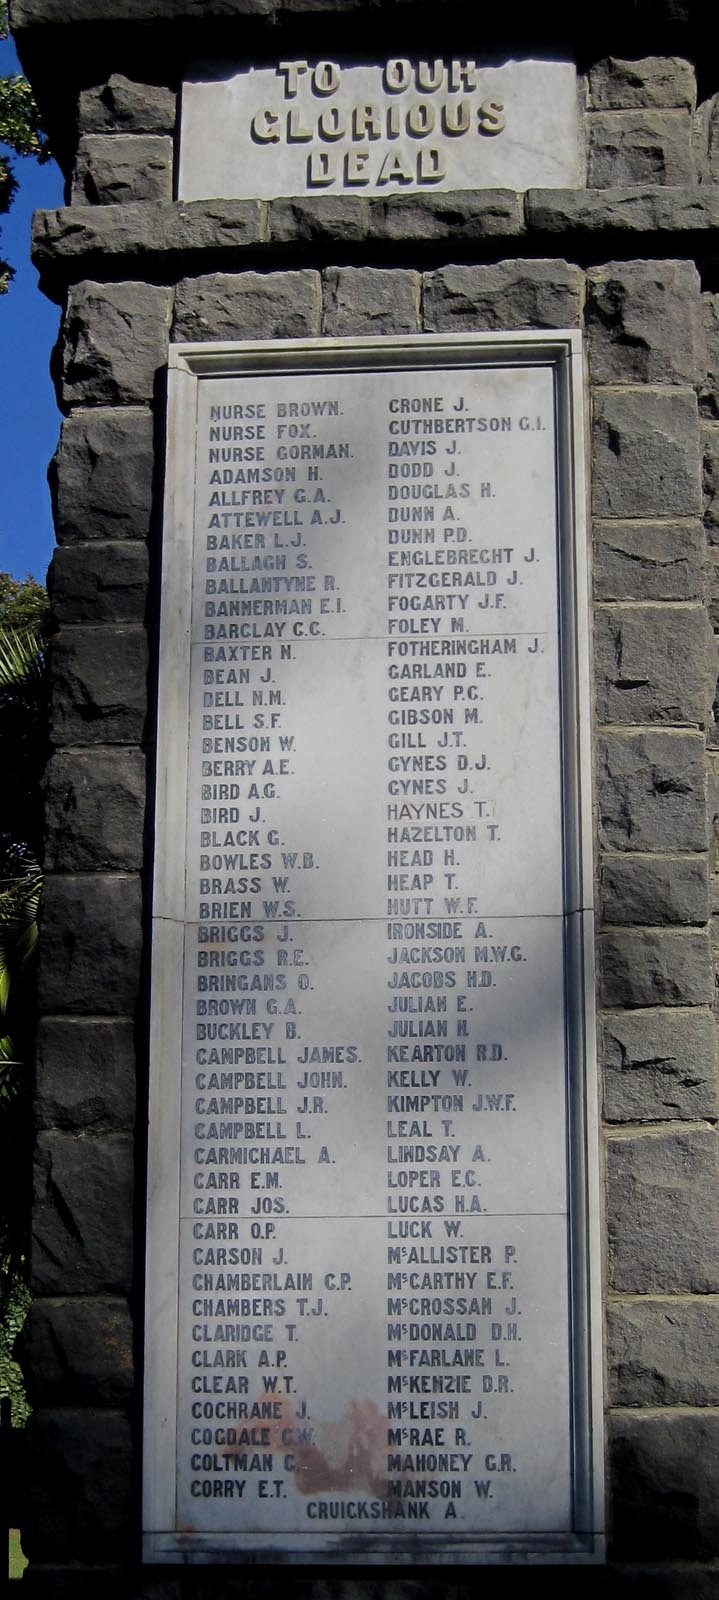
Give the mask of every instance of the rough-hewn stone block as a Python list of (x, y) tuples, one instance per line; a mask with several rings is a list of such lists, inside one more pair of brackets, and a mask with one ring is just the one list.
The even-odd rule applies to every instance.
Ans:
[(701, 430), (702, 458), (702, 490), (704, 522), (710, 542), (714, 545), (719, 544), (719, 424), (704, 424)]
[(116, 271), (120, 260), (125, 260), (128, 276), (136, 271), (135, 263), (139, 258), (141, 271), (148, 268), (148, 258), (154, 258), (154, 270), (172, 271), (172, 262), (178, 259), (178, 271), (186, 271), (187, 256), (203, 251), (241, 260), (248, 247), (266, 243), (263, 208), (258, 201), (234, 200), (212, 200), (196, 202), (137, 202), (98, 207), (70, 207), (34, 214), (32, 260), (50, 278), (69, 270), (73, 276), (77, 274), (77, 263), (87, 258), (113, 260)]
[(704, 764), (704, 741), (699, 735), (656, 731), (627, 734), (605, 734), (598, 739), (596, 783), (602, 844), (613, 850), (703, 850), (707, 845), (706, 798), (706, 778)]
[(52, 758), (46, 771), (46, 846), (45, 865), (50, 871), (79, 872), (98, 870), (139, 871), (143, 865), (145, 805), (145, 760), (140, 750), (101, 748), (86, 751), (58, 752)]
[(692, 151), (692, 117), (688, 110), (661, 111), (636, 109), (591, 114), (586, 120), (588, 168), (588, 187), (601, 189), (647, 183), (655, 185), (677, 186), (694, 182), (694, 165)]
[(607, 1213), (610, 1284), (618, 1292), (635, 1294), (716, 1292), (719, 1288), (719, 1171), (716, 1130), (700, 1127), (611, 1137), (607, 1145)]
[(630, 1406), (686, 1405), (691, 1406), (719, 1405), (719, 1299), (712, 1296), (692, 1299), (681, 1297), (610, 1302), (607, 1309), (609, 1400), (613, 1405)]
[(363, 268), (328, 268), (323, 275), (324, 299), (324, 333), (331, 338), (352, 335), (411, 334), (418, 331), (420, 276), (415, 272), (367, 267)]
[(51, 648), (51, 740), (58, 745), (84, 745), (140, 742), (144, 731), (147, 702), (147, 638), (144, 628), (131, 625), (115, 627), (67, 626), (53, 640)]
[(79, 97), (78, 121), (81, 133), (121, 133), (173, 134), (176, 116), (176, 94), (166, 87), (132, 81), (121, 73), (114, 73), (106, 83), (82, 90)]
[(125, 1417), (112, 1411), (39, 1410), (30, 1418), (27, 1441), (29, 1464), (26, 1488), (26, 1506), (22, 1529), (24, 1550), (31, 1560), (40, 1562), (76, 1558), (80, 1551), (85, 1561), (119, 1559), (126, 1556), (131, 1535), (130, 1519), (132, 1468), (132, 1444), (130, 1426)]
[[(67, 1564), (35, 1563), (28, 1567), (23, 1575), (25, 1586), (23, 1600), (129, 1600), (127, 1580), (127, 1571), (103, 1561), (100, 1554), (95, 1561), (80, 1566), (68, 1559)], [(132, 1585), (131, 1600), (181, 1600), (175, 1588), (165, 1593), (166, 1585), (161, 1585), (157, 1594), (155, 1582), (150, 1579), (148, 1588), (139, 1591)]]
[(34, 1408), (41, 1406), (103, 1405), (120, 1407), (131, 1402), (133, 1386), (133, 1326), (127, 1301), (119, 1297), (98, 1296), (57, 1299), (35, 1299), (21, 1334), (19, 1351), (29, 1399)]
[(693, 123), (693, 146), (697, 183), (710, 185), (719, 182), (719, 94), (715, 94), (698, 108)]
[[(708, 186), (659, 186), (647, 184), (608, 189), (528, 190), (525, 197), (525, 211), (528, 228), (539, 232), (593, 234), (610, 231), (665, 235), (685, 231), (714, 231), (719, 221), (719, 192)], [(661, 247), (667, 249), (665, 237)]]
[(173, 339), (194, 341), (248, 338), (295, 337), (320, 334), (321, 328), (321, 286), (319, 272), (306, 269), (299, 271), (265, 274), (250, 272), (234, 275), (219, 273), (181, 280), (176, 289)]
[(708, 933), (701, 931), (626, 930), (604, 934), (599, 943), (603, 1003), (609, 1007), (678, 1006), (699, 1006), (712, 1004), (714, 991), (710, 941)]
[(424, 324), (428, 332), (476, 331), (521, 328), (559, 328), (576, 325), (580, 322), (584, 275), (578, 268), (562, 260), (508, 260), (492, 265), (449, 266), (425, 275)]
[(719, 545), (709, 543), (706, 550), (705, 577), (706, 588), (705, 597), (709, 621), (715, 633), (719, 632)]
[(703, 856), (690, 857), (635, 855), (623, 854), (604, 858), (601, 867), (601, 898), (604, 923), (653, 925), (674, 924), (705, 924), (709, 919), (709, 905), (707, 861)]
[(136, 1093), (134, 1028), (130, 1020), (48, 1016), (40, 1019), (37, 1038), (34, 1101), (34, 1113), (37, 1127), (83, 1128), (97, 1132), (132, 1129), (135, 1121)]
[(137, 1001), (142, 943), (141, 911), (142, 907), (141, 887), (138, 877), (97, 875), (74, 877), (49, 876), (45, 883), (41, 912), (42, 949), (39, 982), (40, 1010), (47, 1013), (82, 1013), (99, 1016), (133, 1016)]
[(602, 1015), (600, 1026), (600, 1049), (604, 1072), (604, 1115), (609, 1122), (715, 1119), (719, 1102), (716, 1031), (713, 1015), (709, 1010), (659, 1008)]
[(73, 204), (99, 205), (172, 199), (173, 159), (173, 142), (171, 138), (157, 135), (103, 134), (87, 134), (80, 140), (73, 181)]
[(49, 475), (53, 493), (56, 536), (60, 545), (76, 541), (147, 539), (151, 513), (153, 473), (153, 417), (149, 409), (76, 410), (63, 424), (58, 449)]
[(644, 724), (657, 723), (703, 725), (709, 719), (717, 672), (716, 648), (704, 606), (650, 604), (598, 608), (595, 617), (595, 670), (597, 715), (600, 722)]
[(58, 347), (59, 365), (58, 398), (62, 407), (97, 404), (110, 405), (153, 400), (157, 375), (165, 366), (169, 321), (170, 295), (167, 289), (146, 283), (126, 282), (100, 284), (87, 281), (74, 286), (70, 290)]
[[(611, 1554), (640, 1562), (643, 1558), (654, 1562), (671, 1557), (714, 1558), (719, 1544), (719, 1413), (691, 1412), (642, 1416), (635, 1412), (617, 1412), (611, 1418), (610, 1462), (614, 1536)], [(673, 1575), (676, 1600), (688, 1593), (683, 1573)]]
[(589, 105), (598, 110), (620, 110), (657, 107), (682, 107), (692, 110), (696, 102), (696, 84), (694, 68), (687, 60), (669, 56), (650, 56), (635, 60), (608, 57), (594, 64), (588, 74)]
[(267, 206), (267, 234), (272, 244), (316, 243), (341, 239), (347, 243), (363, 241), (367, 237), (369, 226), (369, 212), (368, 201), (357, 194), (298, 196), (274, 199)]
[(54, 618), (61, 623), (106, 622), (143, 622), (147, 603), (149, 556), (146, 545), (138, 540), (124, 540), (116, 543), (95, 542), (62, 546), (54, 552), (47, 580)]
[(133, 1143), (129, 1134), (112, 1133), (99, 1136), (51, 1131), (39, 1133), (35, 1152), (31, 1258), (31, 1288), (34, 1295), (92, 1294), (98, 1292), (126, 1293), (131, 1288), (132, 1264)]
[(594, 397), (593, 456), (593, 510), (597, 516), (668, 517), (701, 514), (699, 429), (696, 396), (685, 391), (647, 388), (640, 390), (597, 390)]
[(706, 370), (702, 377), (699, 398), (699, 407), (702, 414), (713, 422), (719, 420), (719, 294), (703, 294), (702, 299), (702, 308), (706, 357)]
[(590, 269), (587, 275), (587, 295), (585, 313), (591, 379), (596, 383), (665, 383), (695, 385), (706, 366), (706, 348), (699, 276), (693, 263), (682, 261), (633, 261), (612, 263)]
[(485, 190), (474, 194), (465, 190), (458, 192), (415, 192), (411, 194), (395, 195), (389, 200), (374, 198), (368, 201), (369, 222), (368, 237), (378, 243), (391, 240), (398, 242), (423, 244), (427, 241), (475, 241), (496, 237), (518, 237), (524, 233), (525, 227), (520, 196), (512, 190)]
[(698, 521), (610, 521), (596, 520), (594, 526), (594, 591), (597, 600), (690, 600), (699, 598), (704, 590), (702, 566), (705, 548), (703, 529)]

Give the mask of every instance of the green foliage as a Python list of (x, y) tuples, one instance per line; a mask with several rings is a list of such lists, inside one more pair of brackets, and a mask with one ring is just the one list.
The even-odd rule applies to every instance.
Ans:
[(43, 161), (49, 159), (49, 150), (41, 129), (39, 111), (28, 82), (21, 75), (11, 75), (0, 78), (0, 142), (10, 146), (19, 156), (36, 155)]
[(9, 1396), (11, 1401), (11, 1426), (22, 1426), (27, 1419), (30, 1409), (25, 1396), (21, 1372), (12, 1355), (13, 1345), (21, 1329), (30, 1304), (29, 1292), (24, 1284), (18, 1280), (0, 1325), (0, 1399)]
[(36, 858), (40, 855), (42, 832), (41, 780), (45, 761), (45, 733), (47, 697), (44, 667), (44, 650), (48, 613), (47, 591), (31, 577), (22, 584), (0, 572), (0, 770), (3, 776), (0, 788), (0, 839), (25, 844)]
[(9, 574), (0, 572), (0, 632), (5, 634), (9, 630), (34, 630), (42, 634), (46, 626), (49, 609), (49, 602), (46, 588), (30, 575), (23, 581), (12, 578)]
[[(41, 129), (40, 114), (29, 84), (21, 75), (13, 74), (0, 77), (0, 144), (8, 146), (17, 156), (35, 156), (42, 163), (50, 158), (50, 149)], [(0, 214), (8, 210), (17, 188), (17, 184), (11, 163), (5, 155), (0, 155)], [(7, 0), (0, 0), (0, 41), (7, 38), (9, 30)], [(6, 293), (14, 270), (0, 259), (0, 294)]]
[(40, 786), (46, 751), (46, 689), (44, 663), (48, 596), (32, 577), (22, 583), (0, 573), (0, 769), (4, 777), (0, 789), (0, 1330), (22, 1302), (28, 1204), (29, 1063), (34, 1025), (34, 959), (37, 941), (37, 913), (42, 880), (38, 862), (41, 834)]

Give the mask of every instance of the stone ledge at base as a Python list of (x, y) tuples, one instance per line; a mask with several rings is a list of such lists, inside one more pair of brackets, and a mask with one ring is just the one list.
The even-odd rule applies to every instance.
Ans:
[(599, 190), (529, 190), (524, 197), (510, 190), (486, 190), (475, 193), (405, 194), (390, 201), (339, 195), (263, 201), (209, 199), (204, 201), (146, 202), (65, 208), (36, 212), (33, 229), (33, 262), (43, 274), (75, 276), (71, 263), (102, 257), (113, 259), (148, 257), (160, 262), (195, 252), (234, 255), (268, 252), (311, 244), (435, 244), (446, 240), (454, 245), (497, 237), (516, 238), (557, 232), (651, 234), (666, 234), (706, 233), (719, 226), (719, 185), (668, 187), (640, 186)]

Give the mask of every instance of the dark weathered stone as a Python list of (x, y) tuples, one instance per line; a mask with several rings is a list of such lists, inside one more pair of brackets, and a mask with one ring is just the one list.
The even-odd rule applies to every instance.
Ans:
[(611, 1122), (714, 1119), (719, 1102), (716, 1032), (713, 1014), (708, 1010), (659, 1008), (610, 1014), (605, 1012), (600, 1024), (600, 1048), (604, 1071), (604, 1115)]
[(709, 903), (707, 862), (704, 856), (691, 857), (634, 855), (623, 854), (604, 858), (601, 867), (601, 894), (603, 918), (607, 924), (678, 925), (705, 924), (709, 917)]
[[(22, 1574), (25, 1585), (23, 1600), (135, 1600), (136, 1592), (132, 1583), (128, 1589), (127, 1571), (103, 1561), (100, 1554), (96, 1561), (81, 1566), (71, 1561), (64, 1565), (53, 1563), (34, 1563)], [(145, 1592), (146, 1600), (165, 1600), (164, 1586), (156, 1598), (152, 1587)], [(180, 1600), (175, 1591), (171, 1600)]]
[(702, 458), (702, 490), (704, 522), (710, 542), (714, 545), (719, 544), (719, 425), (715, 423), (702, 425), (701, 432)]
[(197, 341), (246, 338), (295, 337), (320, 334), (321, 328), (321, 286), (319, 273), (310, 270), (269, 274), (250, 272), (234, 275), (219, 273), (182, 280), (176, 287), (173, 339)]
[(35, 1299), (20, 1337), (19, 1352), (29, 1400), (33, 1407), (87, 1405), (123, 1406), (131, 1402), (133, 1387), (133, 1326), (127, 1301), (119, 1297), (76, 1297), (68, 1299)]
[(65, 407), (93, 404), (114, 405), (121, 403), (149, 401), (153, 399), (157, 375), (165, 366), (170, 304), (169, 290), (139, 282), (105, 283), (84, 282), (71, 288), (59, 343), (60, 373), (58, 386), (60, 404)]
[(576, 325), (580, 321), (583, 289), (583, 274), (577, 267), (560, 260), (510, 260), (491, 265), (450, 266), (425, 275), (424, 324), (427, 331), (440, 332), (526, 328), (558, 328)]
[(672, 383), (695, 385), (706, 368), (706, 351), (699, 276), (693, 263), (682, 261), (633, 261), (611, 263), (588, 271), (585, 315), (591, 380), (597, 383)]
[(65, 627), (53, 641), (50, 654), (52, 664), (51, 739), (57, 745), (76, 745), (140, 743), (144, 730), (147, 702), (147, 638), (143, 627), (127, 625), (114, 628), (83, 626)]
[[(91, 272), (101, 260), (126, 261), (128, 274), (138, 274), (143, 263), (152, 258), (170, 272), (174, 260), (185, 271), (188, 254), (205, 251), (215, 262), (220, 255), (240, 269), (248, 250), (255, 256), (278, 246), (324, 239), (346, 244), (346, 219), (338, 197), (325, 212), (320, 207), (328, 196), (309, 201), (276, 201), (276, 238), (269, 235), (266, 204), (258, 201), (224, 200), (136, 203), (65, 208), (36, 212), (33, 225), (33, 261), (49, 280), (77, 274), (79, 262)], [(542, 233), (632, 233), (665, 235), (675, 232), (714, 231), (719, 224), (719, 186), (634, 186), (613, 189), (529, 190), (525, 198), (526, 229), (520, 207), (521, 197), (510, 191), (393, 197), (392, 203), (382, 200), (357, 200), (351, 226), (354, 239), (366, 237), (374, 242), (419, 243), (428, 240), (449, 243), (499, 237), (519, 240), (527, 230)]]
[(706, 777), (704, 765), (704, 741), (698, 734), (658, 732), (607, 734), (598, 739), (596, 780), (601, 838), (604, 846), (614, 850), (704, 850), (707, 844), (706, 799)]
[(323, 276), (324, 298), (324, 334), (330, 337), (353, 335), (409, 334), (417, 332), (420, 295), (420, 275), (410, 271), (346, 267), (327, 269)]
[(473, 193), (466, 191), (394, 195), (390, 201), (376, 198), (368, 200), (369, 220), (369, 237), (378, 242), (386, 240), (423, 243), (428, 240), (477, 240), (496, 237), (517, 237), (525, 231), (520, 198), (514, 191), (496, 189)]
[(706, 370), (702, 377), (699, 398), (699, 409), (704, 416), (713, 421), (719, 420), (719, 294), (703, 294), (702, 305), (706, 359)]
[(132, 1016), (137, 1002), (142, 942), (140, 883), (138, 877), (97, 875), (76, 877), (49, 876), (45, 883), (41, 912), (42, 950), (39, 983), (40, 1010), (47, 1013), (76, 1013), (100, 1016)]
[(60, 545), (77, 541), (136, 539), (147, 539), (151, 514), (153, 471), (153, 418), (149, 409), (76, 410), (63, 424), (57, 453), (50, 474), (56, 535)]
[(129, 270), (138, 256), (144, 262), (150, 257), (170, 259), (201, 251), (241, 254), (249, 246), (256, 247), (264, 237), (264, 211), (259, 202), (240, 200), (212, 200), (199, 202), (156, 202), (150, 207), (143, 202), (103, 207), (75, 207), (35, 213), (33, 224), (33, 259), (38, 268), (55, 274), (62, 259), (72, 263), (87, 258), (93, 262), (106, 258), (127, 258)]
[(98, 1135), (49, 1131), (38, 1134), (35, 1153), (31, 1256), (31, 1287), (34, 1296), (106, 1292), (125, 1293), (132, 1287), (133, 1140), (125, 1133)]
[(147, 601), (149, 558), (147, 547), (138, 540), (125, 540), (117, 543), (96, 542), (64, 546), (54, 552), (47, 579), (54, 617), (59, 623), (105, 622), (143, 622)]
[(674, 1006), (699, 1006), (712, 1004), (714, 991), (710, 940), (707, 931), (626, 930), (604, 934), (599, 942), (602, 996), (604, 1005), (635, 1007), (663, 1005)]
[(719, 223), (719, 192), (707, 187), (634, 185), (624, 188), (602, 189), (528, 190), (525, 197), (525, 213), (528, 229), (552, 233), (591, 233), (609, 230), (669, 234), (673, 232), (714, 230)]
[(593, 449), (593, 510), (597, 516), (667, 517), (696, 515), (701, 512), (699, 434), (696, 396), (685, 391), (647, 388), (640, 390), (596, 390), (594, 397)]
[[(611, 1553), (619, 1557), (626, 1555), (636, 1562), (646, 1559), (654, 1562), (671, 1557), (714, 1558), (719, 1542), (719, 1413), (647, 1414), (617, 1412), (611, 1419), (610, 1453), (614, 1535)], [(682, 1574), (676, 1574), (673, 1592), (677, 1600), (688, 1593)]]
[(702, 564), (705, 550), (704, 534), (700, 523), (689, 519), (663, 522), (596, 520), (594, 526), (594, 587), (596, 600), (694, 600), (701, 597), (703, 588)]
[[(251, 17), (277, 20), (278, 12), (287, 9), (287, 0), (227, 0), (116, 0), (112, 22), (172, 22), (200, 18), (204, 25), (211, 18), (233, 19)], [(58, 0), (13, 0), (14, 25), (19, 28), (89, 22), (106, 22), (106, 16), (97, 0), (65, 0), (65, 4), (58, 4)], [(343, 0), (342, 9), (353, 9), (361, 0)], [(313, 3), (309, 0), (306, 9), (313, 10)], [(391, 5), (394, 0), (384, 0)]]
[(73, 183), (73, 204), (98, 205), (131, 203), (137, 201), (168, 201), (172, 199), (173, 159), (173, 140), (167, 136), (119, 134), (87, 134), (81, 138), (78, 148)]
[(696, 101), (696, 84), (694, 68), (689, 61), (669, 56), (651, 56), (636, 60), (626, 60), (610, 56), (594, 64), (588, 72), (589, 105), (595, 110), (625, 110), (635, 108), (668, 107), (683, 107), (689, 110), (694, 108)]
[(659, 185), (677, 186), (694, 183), (694, 165), (692, 151), (692, 117), (688, 110), (663, 111), (636, 109), (593, 114), (586, 119), (588, 168), (587, 181), (590, 188), (603, 189), (647, 183)]
[(46, 774), (46, 846), (45, 865), (50, 871), (79, 872), (97, 870), (141, 870), (143, 864), (145, 805), (145, 760), (140, 750), (102, 748), (56, 753), (50, 762)]
[(703, 725), (710, 718), (712, 700), (717, 674), (716, 647), (703, 605), (649, 604), (598, 608), (595, 615), (595, 670), (597, 715), (600, 722), (644, 724), (657, 723)]
[(114, 73), (106, 83), (82, 90), (79, 97), (78, 122), (81, 132), (94, 134), (117, 133), (173, 134), (176, 117), (176, 94), (164, 86), (135, 82), (120, 73)]
[(706, 593), (705, 597), (709, 621), (715, 633), (719, 632), (719, 546), (715, 544), (708, 544), (706, 551), (705, 571)]
[(135, 1121), (136, 1095), (134, 1026), (130, 1020), (48, 1016), (40, 1019), (37, 1038), (34, 1101), (34, 1115), (38, 1127), (83, 1128), (97, 1132), (132, 1129)]
[(609, 1247), (609, 1273), (611, 1286), (619, 1292), (636, 1294), (669, 1293), (715, 1293), (719, 1288), (719, 1178), (716, 1133), (713, 1129), (696, 1127), (609, 1138), (607, 1146), (607, 1216)]
[(702, 184), (716, 184), (719, 180), (719, 94), (715, 94), (698, 108), (694, 118), (693, 129), (693, 144), (697, 183)]
[(369, 229), (369, 201), (357, 194), (332, 195), (298, 196), (273, 199), (267, 205), (267, 238), (274, 245), (343, 240), (347, 243), (364, 241), (367, 237)]
[(685, 1405), (690, 1406), (719, 1406), (719, 1300), (705, 1297), (693, 1299), (669, 1298), (609, 1302), (608, 1309), (608, 1344), (609, 1402), (616, 1405), (631, 1406)]
[(25, 1492), (26, 1506), (22, 1528), (23, 1546), (31, 1561), (51, 1561), (71, 1558), (81, 1552), (85, 1561), (119, 1559), (127, 1554), (130, 1532), (132, 1465), (131, 1427), (125, 1417), (113, 1411), (38, 1410), (29, 1420), (27, 1442), (29, 1465)]

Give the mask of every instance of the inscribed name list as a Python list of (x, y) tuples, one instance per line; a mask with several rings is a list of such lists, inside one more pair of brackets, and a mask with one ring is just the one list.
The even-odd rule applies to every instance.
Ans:
[(377, 1550), (398, 1542), (569, 1531), (572, 1519), (565, 1082), (564, 912), (562, 820), (553, 369), (549, 366), (219, 377), (199, 385), (191, 648), (183, 1019), (177, 1500), (179, 1525), (251, 1549), (332, 1550), (332, 1539), (371, 1534)]

